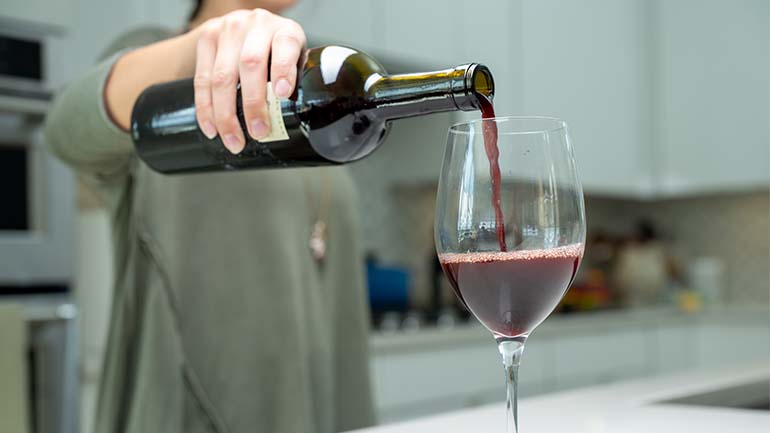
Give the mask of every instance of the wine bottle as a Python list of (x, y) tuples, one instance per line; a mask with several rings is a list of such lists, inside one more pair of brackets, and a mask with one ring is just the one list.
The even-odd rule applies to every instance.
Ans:
[[(208, 140), (196, 123), (192, 78), (150, 86), (140, 95), (132, 111), (132, 135), (138, 155), (153, 169), (165, 173), (181, 173), (260, 168), (274, 168), (342, 164), (358, 160), (372, 153), (385, 139), (392, 120), (438, 112), (457, 110), (471, 111), (480, 109), (479, 97), (492, 98), (494, 91), (493, 77), (486, 66), (474, 63), (438, 71), (424, 73), (388, 75), (378, 62), (361, 51), (341, 46), (324, 46), (308, 50), (304, 66), (300, 69), (296, 91), (288, 99), (278, 100), (268, 91), (268, 110), (270, 114), (271, 132), (265, 139), (252, 140), (244, 127), (245, 147), (239, 154), (231, 154), (217, 137)], [(237, 115), (244, 126), (240, 89), (237, 98)]]

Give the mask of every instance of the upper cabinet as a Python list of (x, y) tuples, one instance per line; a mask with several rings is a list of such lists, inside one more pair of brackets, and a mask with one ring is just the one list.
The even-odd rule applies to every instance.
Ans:
[(391, 0), (371, 3), (375, 46), (391, 59), (397, 59), (412, 67), (446, 67), (465, 62), (482, 62), (490, 66), (496, 80), (496, 104), (499, 115), (543, 115), (564, 118), (569, 124), (585, 189), (588, 193), (643, 198), (667, 197), (770, 186), (770, 31), (769, 27), (770, 3), (766, 0), (585, 0), (578, 2), (558, 0), (488, 0), (457, 2)]
[[(495, 76), (498, 115), (543, 115), (563, 118), (569, 124), (584, 186), (588, 193), (646, 198), (764, 187), (770, 184), (770, 6), (768, 0), (496, 0), (459, 1), (431, 0), (302, 0), (286, 14), (304, 25), (310, 44), (337, 43), (350, 45), (371, 53), (393, 72), (421, 71), (478, 62), (488, 65)], [(117, 16), (114, 27), (140, 19), (175, 24), (188, 14), (189, 0), (139, 1), (119, 10), (95, 0), (6, 0), (0, 11), (0, 20), (9, 17), (67, 27), (68, 21), (80, 45), (95, 48), (79, 51), (97, 52), (96, 45), (106, 43), (90, 35), (98, 33), (91, 15)], [(478, 118), (478, 113), (465, 113), (465, 117)], [(72, 14), (73, 9), (87, 12)]]
[(770, 3), (766, 0), (585, 0), (577, 3), (553, 0), (521, 0), (521, 35), (522, 55), (517, 60), (521, 70), (523, 114), (560, 116), (569, 123), (586, 192), (650, 198), (737, 190), (770, 186)]
[[(521, 2), (521, 56), (511, 60), (521, 69), (521, 114), (560, 117), (568, 122), (585, 191), (602, 194), (647, 196), (652, 193), (651, 163), (649, 149), (651, 138), (650, 115), (651, 111), (649, 50), (647, 32), (648, 13), (646, 3), (640, 0), (585, 0), (578, 2), (555, 0), (526, 0)], [(508, 81), (498, 78), (499, 88), (508, 85)]]
[[(457, 2), (455, 11), (460, 17), (459, 24), (451, 30), (458, 37), (454, 49), (459, 54), (458, 61), (467, 63), (471, 62), (482, 63), (489, 67), (495, 78), (495, 99), (496, 111), (501, 116), (521, 113), (523, 88), (521, 60), (523, 55), (522, 47), (521, 14), (520, 1), (502, 0), (486, 0)], [(474, 118), (480, 117), (476, 112), (467, 114)]]
[(286, 15), (300, 23), (303, 27), (308, 37), (308, 41), (311, 46), (330, 43), (350, 46), (374, 53), (375, 44), (374, 39), (374, 24), (380, 20), (374, 16), (375, 10), (375, 2), (371, 0), (307, 0), (305, 1), (298, 1), (296, 6), (289, 10)]
[[(372, 2), (375, 16), (374, 35), (377, 48), (374, 54), (383, 54), (385, 58), (396, 60), (404, 66), (417, 70), (444, 69), (468, 63), (482, 63), (488, 66), (498, 80), (496, 88), (511, 90), (517, 88), (519, 81), (510, 66), (515, 64), (518, 52), (518, 16), (515, 12), (517, 2), (508, 0), (493, 0), (448, 2), (444, 0), (390, 0), (386, 2)], [(517, 92), (511, 92), (503, 99), (513, 100)]]
[(73, 4), (71, 0), (3, 0), (0, 9), (0, 28), (24, 30), (28, 31), (31, 26), (42, 33), (59, 32), (69, 27), (73, 20)]
[(448, 2), (444, 0), (390, 0), (372, 2), (376, 19), (373, 24), (378, 50), (390, 58), (395, 58), (407, 64), (418, 65), (424, 69), (446, 68), (464, 62), (464, 54), (457, 49), (457, 45), (462, 36), (458, 29), (462, 17), (455, 8), (461, 6), (463, 2)]
[(655, 147), (658, 192), (663, 196), (770, 186), (770, 3), (766, 0), (679, 0), (675, 1), (657, 0), (655, 4), (653, 33), (655, 42), (654, 49)]
[[(563, 118), (569, 124), (585, 189), (588, 193), (641, 197), (662, 197), (763, 187), (770, 185), (770, 4), (768, 0), (489, 0), (463, 1), (427, 0), (301, 0), (287, 15), (304, 25), (310, 44), (344, 43), (370, 52), (391, 71), (400, 72), (446, 68), (473, 61), (487, 64), (495, 76), (498, 115), (543, 115)], [(68, 37), (47, 45), (52, 61), (48, 68), (61, 82), (79, 72), (108, 43), (104, 29), (109, 27), (113, 34), (149, 21), (177, 26), (189, 12), (189, 0), (140, 1), (114, 3), (95, 0), (4, 0), (0, 12), (0, 25), (9, 30), (29, 22), (43, 29), (70, 29)]]

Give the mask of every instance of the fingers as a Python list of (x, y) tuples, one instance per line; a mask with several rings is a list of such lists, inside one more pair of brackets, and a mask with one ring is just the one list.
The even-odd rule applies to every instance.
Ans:
[(214, 122), (214, 116), (211, 95), (211, 72), (213, 68), (216, 55), (216, 51), (219, 35), (219, 27), (217, 23), (213, 21), (208, 23), (202, 28), (202, 32), (197, 44), (195, 73), (193, 82), (194, 84), (194, 90), (196, 117), (199, 126), (202, 132), (210, 139), (214, 138), (217, 134), (217, 130)]
[(296, 87), (298, 62), (304, 52), (306, 38), (301, 26), (295, 22), (260, 9), (251, 11), (239, 10), (209, 21), (202, 26), (196, 51), (196, 69), (194, 78), (196, 118), (201, 131), (210, 139), (219, 135), (226, 148), (235, 155), (245, 148), (245, 138), (236, 111), (236, 89), (240, 79), (245, 126), (250, 136), (256, 139), (264, 138), (270, 130), (267, 102), (268, 63), (275, 94), (280, 98), (288, 98)]
[(213, 107), (215, 125), (225, 147), (233, 153), (239, 153), (245, 147), (245, 138), (240, 124), (236, 114), (236, 89), (239, 77), (239, 62), (241, 49), (249, 24), (244, 16), (231, 14), (225, 18), (219, 36), (216, 57), (211, 77), (211, 96)]
[(241, 89), (244, 117), (250, 135), (257, 140), (267, 135), (270, 129), (269, 117), (267, 111), (267, 78), (268, 60), (270, 56), (272, 33), (263, 27), (269, 25), (263, 22), (261, 26), (259, 24), (249, 33), (244, 42), (240, 55), (240, 63), (239, 68), (241, 80)]
[(304, 50), (306, 41), (304, 32), (298, 24), (290, 20), (284, 20), (287, 22), (275, 32), (272, 38), (272, 49), (271, 69), (270, 76), (274, 91), (277, 97), (282, 98), (288, 98), (294, 90), (296, 84), (297, 74), (297, 66), (301, 55)]

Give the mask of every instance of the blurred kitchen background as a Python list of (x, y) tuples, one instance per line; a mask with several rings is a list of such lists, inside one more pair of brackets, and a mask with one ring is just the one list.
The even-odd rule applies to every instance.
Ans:
[[(564, 118), (570, 127), (585, 190), (589, 243), (579, 276), (554, 315), (530, 338), (520, 374), (522, 397), (595, 384), (706, 367), (731, 368), (753, 362), (770, 363), (770, 3), (766, 0), (482, 0), (450, 2), (443, 0), (303, 0), (290, 15), (305, 26), (311, 45), (327, 42), (349, 44), (371, 53), (392, 72), (438, 69), (472, 61), (486, 63), (496, 76), (498, 115), (544, 115)], [(78, 187), (72, 174), (46, 154), (38, 132), (52, 92), (93, 63), (99, 53), (118, 33), (149, 22), (179, 28), (191, 6), (188, 0), (3, 0), (0, 9), (0, 54), (25, 61), (16, 69), (0, 61), (0, 274), (0, 432), (90, 432), (109, 310), (112, 270), (108, 219), (99, 202)], [(459, 306), (435, 261), (432, 226), (435, 190), (448, 125), (477, 113), (404, 120), (395, 125), (385, 146), (369, 158), (349, 167), (358, 184), (372, 313), (372, 370), (379, 421), (389, 422), (502, 400), (503, 394), (499, 356), (489, 337)]]

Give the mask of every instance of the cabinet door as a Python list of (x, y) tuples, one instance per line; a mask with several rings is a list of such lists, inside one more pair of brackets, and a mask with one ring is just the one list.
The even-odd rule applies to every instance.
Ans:
[[(522, 357), (519, 375), (519, 397), (525, 398), (554, 390), (556, 386), (554, 362), (556, 348), (560, 343), (558, 339), (538, 338), (532, 338), (526, 343), (525, 352)], [(499, 379), (501, 392), (503, 392), (503, 379)]]
[(695, 335), (696, 357), (696, 366), (710, 368), (765, 362), (770, 358), (770, 348), (768, 344), (770, 337), (770, 331), (765, 323), (747, 324), (728, 323), (724, 324), (705, 324), (697, 328)]
[(298, 2), (297, 6), (289, 10), (285, 15), (299, 22), (303, 27), (308, 37), (308, 42), (310, 46), (325, 44), (336, 44), (347, 45), (370, 52), (374, 46), (374, 23), (378, 20), (373, 14), (373, 0), (307, 0)]
[(603, 354), (606, 349), (606, 342), (610, 334), (594, 332), (577, 333), (567, 338), (559, 338), (555, 340), (553, 367), (550, 378), (555, 384), (551, 390), (562, 390), (597, 384), (608, 380), (611, 367), (611, 360)]
[(66, 4), (67, 12), (78, 11), (69, 19), (69, 26), (63, 34), (47, 38), (44, 52), (46, 76), (50, 89), (56, 89), (91, 68), (103, 52), (114, 40), (125, 32), (147, 24), (148, 20), (159, 23), (160, 17), (156, 18), (146, 9), (147, 3), (143, 1), (124, 1), (120, 2), (97, 0), (63, 0), (46, 2), (45, 9), (50, 4), (54, 11)]
[(650, 106), (647, 53), (648, 3), (640, 0), (589, 0), (577, 2), (554, 0), (523, 0), (522, 5), (521, 27), (523, 98), (524, 114), (560, 117), (569, 124), (582, 181), (587, 192), (644, 195), (651, 193), (650, 161), (648, 148), (650, 143)]
[(464, 57), (458, 45), (463, 35), (459, 28), (461, 14), (445, 0), (389, 0), (388, 2), (375, 2), (375, 41), (386, 57), (400, 61), (411, 67), (428, 70), (445, 68), (465, 62)]
[(29, 24), (35, 25), (44, 29), (66, 30), (72, 25), (73, 19), (73, 2), (70, 0), (3, 0), (0, 9), (0, 28), (20, 28), (29, 32)]
[(427, 415), (432, 413), (456, 409), (473, 404), (491, 392), (496, 392), (503, 387), (503, 373), (499, 355), (494, 345), (485, 340), (484, 344), (401, 353), (379, 355), (372, 358), (371, 363), (372, 379), (377, 409), (380, 415), (392, 420)]
[(696, 331), (694, 326), (684, 325), (670, 325), (667, 324), (659, 326), (655, 331), (656, 344), (650, 348), (654, 359), (653, 369), (655, 373), (659, 374), (685, 370), (692, 367), (695, 362), (694, 356)]
[[(495, 111), (498, 116), (507, 116), (520, 114), (522, 105), (521, 61), (522, 57), (521, 32), (521, 1), (501, 0), (459, 1), (455, 13), (460, 15), (460, 26), (454, 31), (461, 37), (456, 48), (463, 56), (457, 60), (466, 63), (470, 62), (481, 63), (488, 66), (495, 79)], [(473, 120), (479, 118), (478, 112), (471, 112), (466, 115)]]
[(770, 114), (770, 31), (769, 27), (770, 3), (766, 0), (686, 0), (670, 1), (658, 0), (656, 4), (657, 64), (659, 107), (657, 121), (660, 133), (658, 151), (661, 165), (660, 192), (667, 195), (762, 186), (766, 187), (770, 181), (770, 130), (767, 125)]

